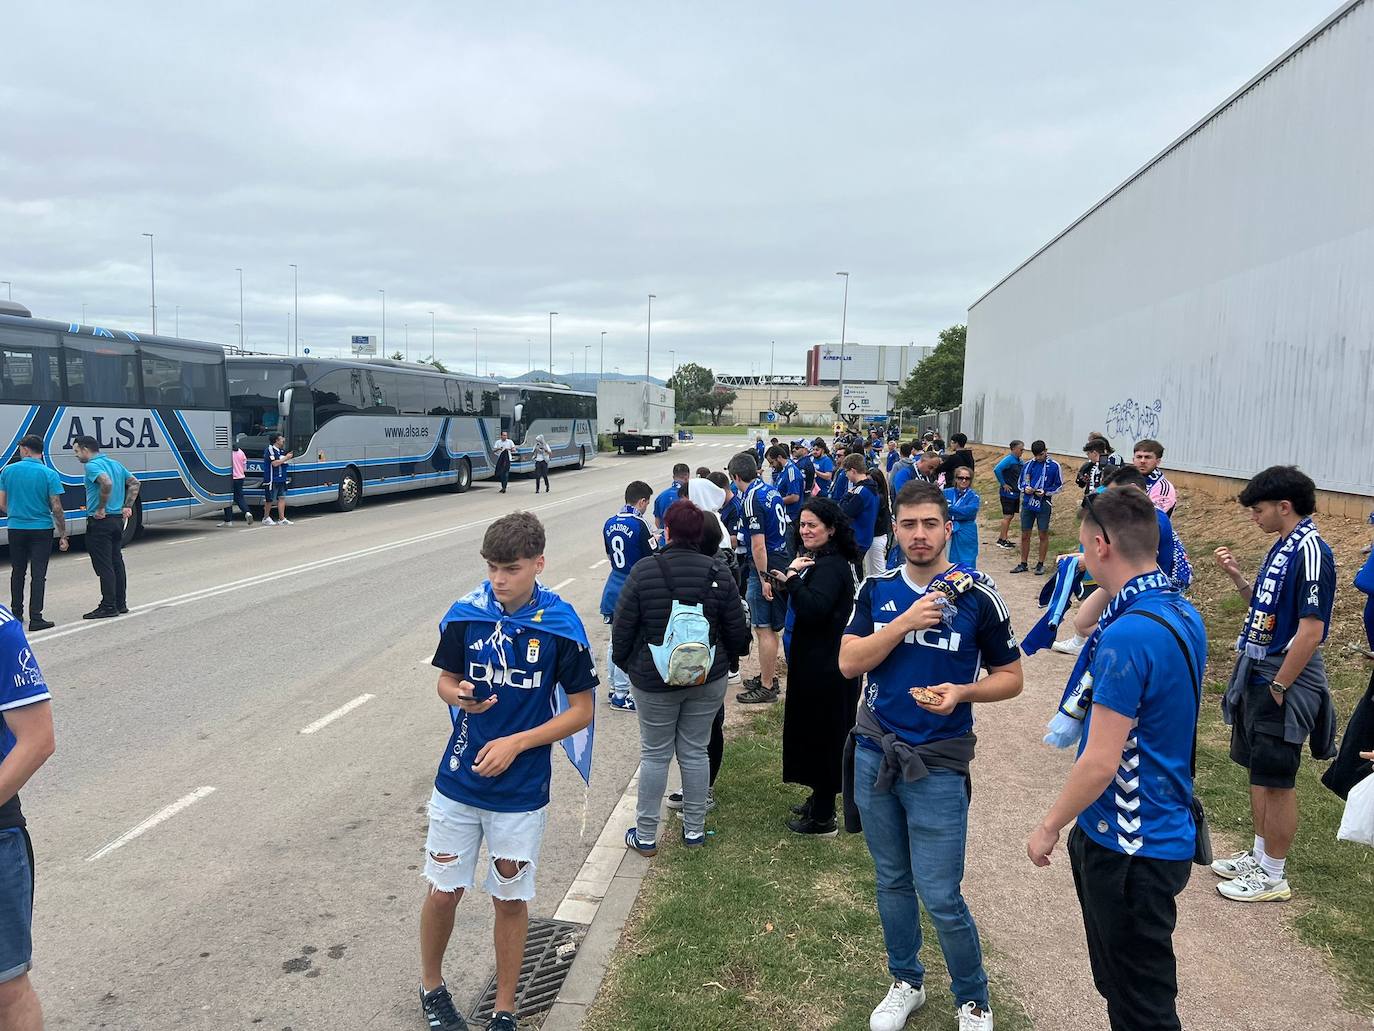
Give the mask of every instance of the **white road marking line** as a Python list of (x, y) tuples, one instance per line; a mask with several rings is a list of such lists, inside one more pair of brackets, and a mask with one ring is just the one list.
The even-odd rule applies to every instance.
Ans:
[(594, 570), (609, 563), (609, 558), (604, 558), (599, 561), (589, 566), (589, 570)]
[(85, 860), (91, 862), (105, 856), (153, 829), (173, 816), (214, 792), (216, 788), (209, 786), (203, 786), (164, 808), (132, 829), (106, 845)]
[(165, 542), (166, 546), (172, 546), (184, 544), (205, 539), (208, 535), (198, 535), (192, 537), (180, 539), (175, 541)]
[(301, 729), (299, 733), (303, 735), (309, 735), (314, 733), (357, 708), (374, 699), (374, 694), (366, 693), (355, 698)]
[(574, 581), (577, 577), (570, 577), (559, 583), (554, 585), (550, 590), (557, 591)]
[[(155, 612), (213, 598), (275, 581), (419, 543), (424, 543), (475, 527), (484, 526), (500, 517), (499, 513), (490, 517), (407, 538), (250, 577), (151, 602), (116, 620), (101, 620), (44, 635), (43, 642), (50, 641), (73, 634), (97, 629), (107, 623), (123, 623)], [(596, 492), (587, 492), (529, 509), (534, 512), (594, 496)]]

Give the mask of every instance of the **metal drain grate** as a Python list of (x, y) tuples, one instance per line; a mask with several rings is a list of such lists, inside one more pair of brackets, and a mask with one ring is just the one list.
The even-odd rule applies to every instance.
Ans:
[[(551, 1009), (571, 966), (586, 930), (583, 925), (548, 919), (531, 918), (516, 994), (516, 1017), (521, 1020), (541, 1015)], [(497, 986), (494, 974), (469, 1014), (470, 1018), (484, 1025), (493, 1015)]]

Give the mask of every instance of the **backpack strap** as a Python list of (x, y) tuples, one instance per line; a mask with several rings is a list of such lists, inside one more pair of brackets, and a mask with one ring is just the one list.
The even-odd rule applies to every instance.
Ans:
[[(1185, 660), (1197, 697), (1198, 717), (1199, 721), (1202, 701), (1202, 684), (1184, 640), (1171, 623), (1154, 613), (1141, 610), (1129, 611), (1122, 615), (1138, 615), (1149, 619), (1163, 626), (1174, 638)], [(1192, 753), (1190, 761), (1190, 774), (1195, 780), (1197, 761), (1197, 742), (1198, 738), (1197, 721), (1195, 721), (1195, 731), (1193, 737)]]

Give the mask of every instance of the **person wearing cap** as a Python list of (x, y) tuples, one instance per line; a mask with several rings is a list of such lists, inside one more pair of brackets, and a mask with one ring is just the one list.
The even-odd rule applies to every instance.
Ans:
[(8, 542), (11, 561), (11, 611), (16, 619), (23, 620), (26, 573), (32, 573), (29, 583), (29, 631), (51, 629), (55, 624), (43, 617), (47, 569), (56, 530), (60, 551), (67, 552), (69, 545), (62, 499), (64, 488), (58, 473), (44, 462), (44, 442), (39, 435), (27, 435), (21, 439), (18, 450), (21, 460), (0, 470), (0, 509), (7, 515)]
[(807, 443), (803, 440), (796, 440), (791, 443), (790, 448), (793, 461), (802, 474), (803, 478), (803, 494), (805, 498), (811, 496), (815, 482), (815, 468), (808, 450)]
[(1048, 548), (1049, 528), (1052, 515), (1053, 496), (1063, 488), (1062, 469), (1049, 454), (1044, 440), (1034, 440), (1031, 445), (1032, 461), (1023, 465), (1020, 481), (1020, 488), (1022, 496), (1020, 562), (1009, 571), (1014, 574), (1027, 572), (1031, 530), (1038, 530), (1038, 557), (1034, 574), (1044, 575), (1044, 563)]
[(1094, 494), (1102, 484), (1104, 475), (1110, 468), (1106, 461), (1107, 446), (1105, 440), (1094, 435), (1089, 437), (1082, 449), (1087, 459), (1080, 467), (1075, 478), (1076, 485), (1083, 489), (1084, 497)]

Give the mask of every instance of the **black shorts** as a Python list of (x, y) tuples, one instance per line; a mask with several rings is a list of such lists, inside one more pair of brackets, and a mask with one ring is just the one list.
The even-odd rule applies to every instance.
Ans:
[(1003, 516), (1011, 516), (1018, 513), (1020, 506), (1020, 495), (1008, 498), (999, 494)]
[(1240, 707), (1234, 718), (1229, 755), (1233, 761), (1249, 770), (1249, 783), (1253, 786), (1284, 789), (1294, 788), (1301, 757), (1302, 744), (1287, 743), (1283, 736), (1283, 713), (1266, 684), (1249, 684), (1244, 690)]

